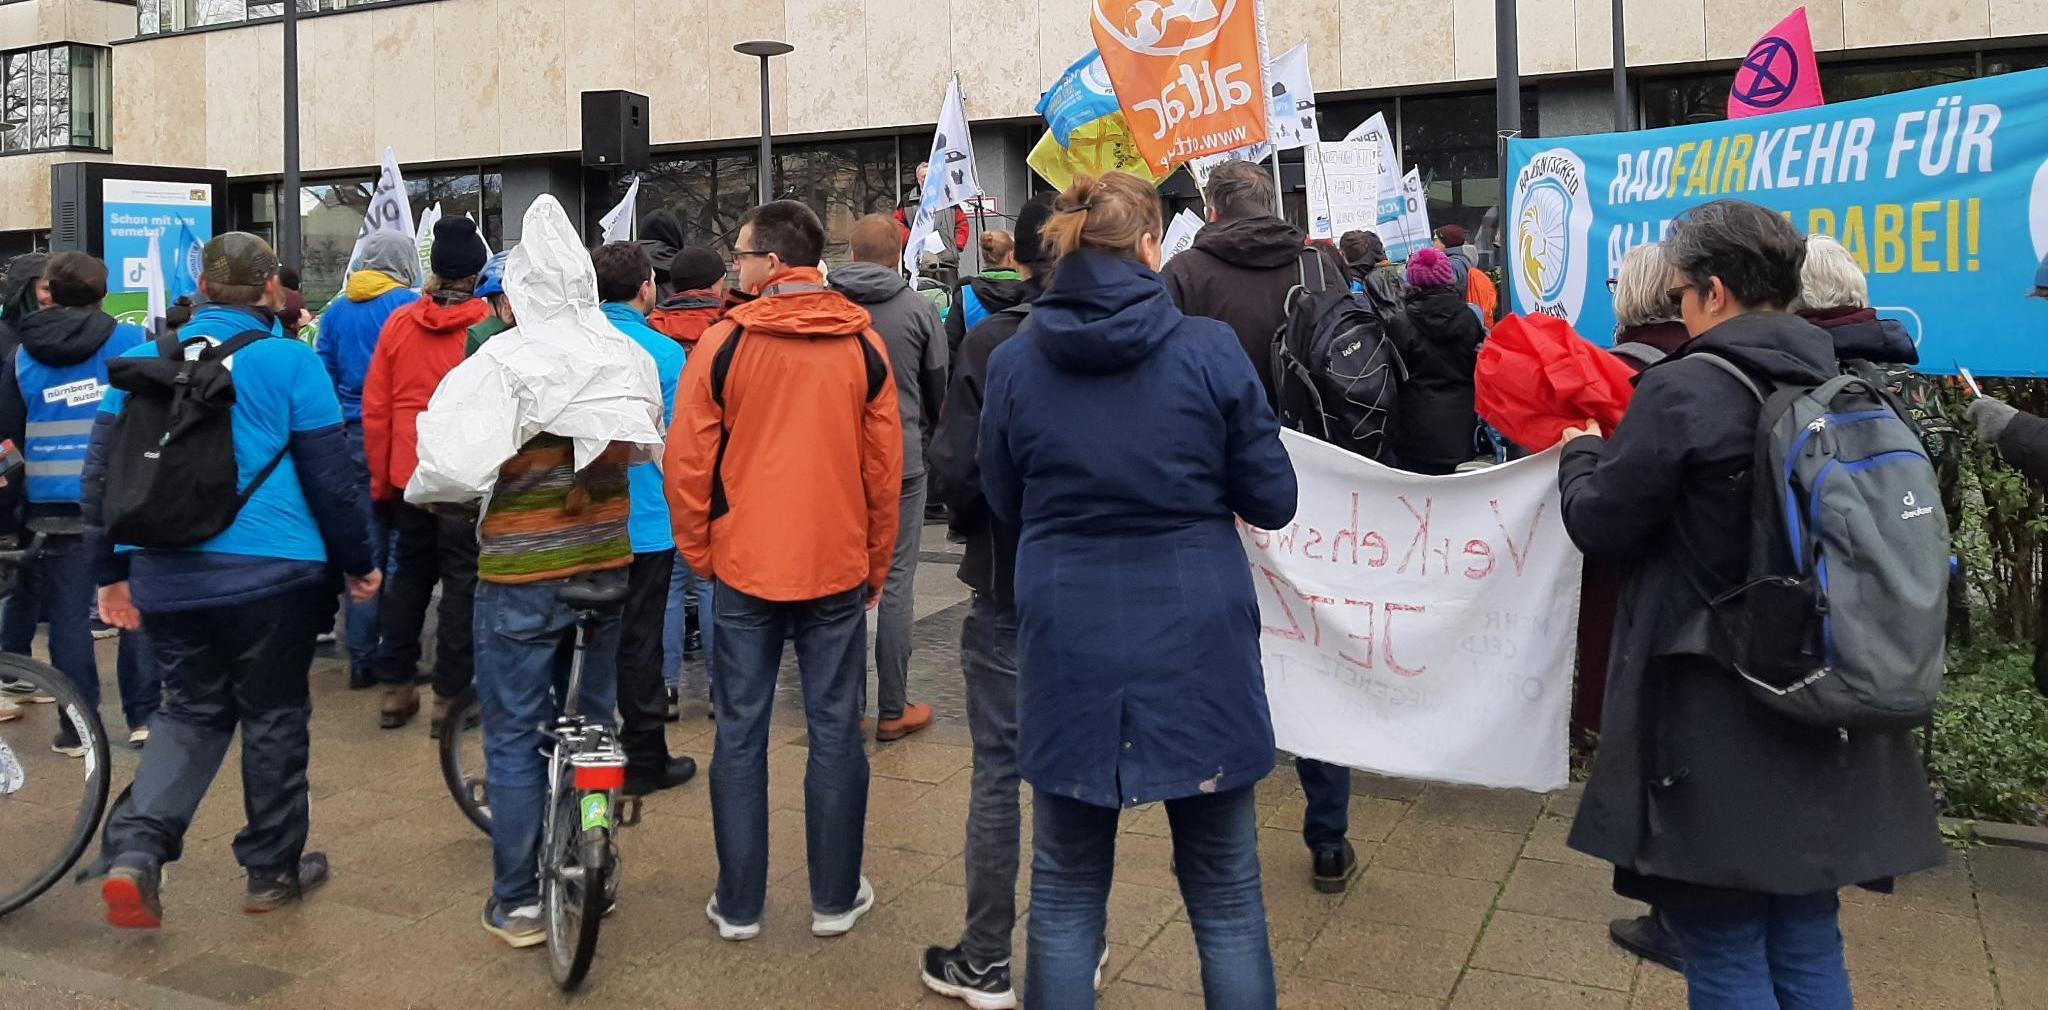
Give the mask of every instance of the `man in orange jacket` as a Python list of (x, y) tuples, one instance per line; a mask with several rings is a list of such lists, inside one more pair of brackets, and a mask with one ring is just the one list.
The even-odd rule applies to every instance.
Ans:
[(756, 208), (743, 219), (734, 254), (742, 288), (758, 297), (734, 308), (705, 334), (686, 364), (666, 454), (665, 475), (677, 543), (691, 570), (715, 581), (714, 703), (718, 722), (710, 780), (719, 881), (706, 913), (726, 940), (747, 940), (759, 935), (767, 882), (768, 816), (766, 755), (769, 717), (785, 636), (794, 629), (809, 736), (805, 810), (814, 935), (844, 935), (874, 903), (874, 891), (861, 872), (869, 773), (858, 726), (866, 671), (866, 611), (880, 600), (897, 537), (904, 446), (896, 392), (885, 347), (863, 309), (825, 284), (818, 268), (826, 234), (817, 216), (801, 203), (778, 201)]

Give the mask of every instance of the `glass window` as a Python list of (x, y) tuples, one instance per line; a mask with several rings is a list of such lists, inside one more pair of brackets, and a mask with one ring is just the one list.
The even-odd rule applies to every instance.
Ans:
[(1984, 53), (1982, 61), (1983, 73), (1988, 76), (2048, 67), (2048, 50), (2035, 49)]
[(1728, 96), (1733, 83), (1733, 71), (1683, 78), (1654, 78), (1643, 81), (1639, 86), (1643, 108), (1643, 121), (1646, 129), (1725, 120)]
[(0, 151), (8, 153), (30, 150), (29, 119), (29, 56), (24, 51), (5, 55), (4, 88), (4, 99), (0, 99)]
[[(1488, 210), (1501, 201), (1496, 103), (1491, 93), (1403, 98), (1400, 103), (1400, 134), (1404, 166), (1418, 171), (1428, 195), (1428, 213), (1433, 226), (1456, 224), (1475, 232)], [(1523, 92), (1523, 130), (1527, 136), (1541, 136), (1533, 88)]]
[(309, 304), (324, 304), (342, 288), (348, 259), (364, 222), (370, 198), (374, 190), (374, 176), (324, 181), (302, 186), (299, 201), (302, 218), (302, 292)]
[(0, 154), (74, 148), (107, 150), (111, 142), (105, 134), (109, 101), (109, 50), (70, 43), (0, 54)]
[[(136, 0), (138, 34), (156, 34), (209, 26), (280, 17), (283, 12), (283, 0)], [(336, 12), (394, 2), (396, 0), (297, 0), (299, 12), (307, 14)]]
[[(755, 205), (757, 154), (752, 149), (740, 152), (691, 155), (654, 163), (642, 176), (639, 211), (643, 217), (657, 209), (668, 209), (678, 217), (688, 242), (709, 247), (729, 258), (736, 237), (739, 219)], [(624, 184), (615, 184), (611, 200), (623, 198)]]
[(1968, 80), (1975, 76), (1975, 58), (1968, 54), (1923, 60), (1890, 60), (1880, 64), (1824, 65), (1821, 70), (1822, 91), (1827, 101), (1833, 103), (1892, 94), (1904, 91)]

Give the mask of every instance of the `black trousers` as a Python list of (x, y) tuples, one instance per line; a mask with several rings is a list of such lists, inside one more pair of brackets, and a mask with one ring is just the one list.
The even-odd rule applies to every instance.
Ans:
[(665, 735), (666, 687), (663, 676), (663, 633), (668, 593), (675, 566), (674, 549), (636, 554), (629, 570), (628, 595), (623, 608), (617, 672), (621, 741), (630, 768), (650, 775), (665, 767), (670, 757)]
[(441, 586), (432, 688), (439, 697), (452, 698), (472, 683), (474, 668), (474, 602), (477, 579), (478, 548), (474, 528), (465, 520), (451, 519), (400, 501), (389, 516), (398, 539), (389, 582), (383, 591), (379, 614), (380, 645), (373, 666), (379, 681), (388, 684), (406, 684), (415, 681), (423, 652), (422, 641), (425, 617), (436, 583)]
[(238, 863), (250, 871), (295, 871), (308, 835), (309, 670), (323, 618), (331, 613), (331, 594), (324, 585), (290, 590), (244, 604), (171, 613), (144, 613), (145, 637), (163, 677), (163, 704), (151, 724), (152, 735), (133, 780), (110, 812), (102, 842), (107, 858), (138, 852), (165, 863), (181, 858), (183, 838), (239, 727), (246, 825), (232, 843)]

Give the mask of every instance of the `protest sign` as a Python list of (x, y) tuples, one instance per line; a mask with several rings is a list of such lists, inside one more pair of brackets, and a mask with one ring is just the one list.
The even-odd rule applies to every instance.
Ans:
[[(1395, 236), (1388, 229), (1402, 226), (1405, 207), (1403, 200), (1404, 178), (1400, 164), (1399, 150), (1388, 127), (1383, 113), (1375, 113), (1344, 137), (1346, 141), (1373, 141), (1380, 144), (1378, 187), (1380, 202), (1378, 217), (1378, 232), (1389, 248), (1390, 257), (1396, 261), (1404, 260), (1407, 254), (1393, 255), (1394, 247), (1398, 244)], [(1421, 246), (1410, 244), (1409, 251)], [(1426, 230), (1421, 242), (1427, 243)]]
[(1161, 179), (1182, 162), (1263, 142), (1268, 136), (1266, 88), (1256, 0), (1091, 0), (1093, 35), (1138, 149)]
[(1378, 231), (1387, 249), (1388, 259), (1402, 263), (1416, 251), (1432, 244), (1432, 233), (1427, 206), (1427, 195), (1418, 170), (1412, 168), (1400, 179), (1399, 212), (1390, 218), (1385, 216), (1386, 194), (1381, 193), (1382, 217)]
[(1562, 529), (1557, 484), (1559, 449), (1475, 473), (1430, 478), (1396, 471), (1292, 431), (1281, 432), (1300, 485), (1299, 511), (1287, 529), (1267, 532), (1240, 526), (1259, 599), (1267, 692), (1278, 745), (1299, 755), (1388, 775), (1541, 791), (1561, 788), (1567, 781), (1567, 725), (1574, 665), (1582, 557)]
[(1379, 218), (1380, 193), (1378, 188), (1380, 149), (1377, 143), (1370, 141), (1348, 141), (1317, 144), (1306, 148), (1305, 168), (1311, 239), (1336, 238), (1351, 230), (1375, 230)]
[(1196, 236), (1205, 223), (1201, 216), (1192, 211), (1184, 209), (1172, 219), (1168, 225), (1162, 245), (1162, 266), (1176, 255), (1191, 247)]
[(1929, 372), (1951, 372), (1957, 361), (1981, 375), (2037, 376), (2048, 370), (2038, 335), (2048, 323), (2048, 303), (2026, 299), (2036, 267), (2048, 252), (2048, 118), (2034, 111), (2048, 88), (2048, 70), (2034, 70), (1745, 120), (1591, 137), (1510, 141), (1506, 271), (1515, 311), (1559, 315), (1590, 339), (1607, 343), (1616, 323), (1604, 286), (1631, 247), (1660, 240), (1680, 213), (1710, 200), (1749, 200), (1785, 214), (1798, 229), (1837, 237), (1868, 275), (1873, 308), (1905, 323)]

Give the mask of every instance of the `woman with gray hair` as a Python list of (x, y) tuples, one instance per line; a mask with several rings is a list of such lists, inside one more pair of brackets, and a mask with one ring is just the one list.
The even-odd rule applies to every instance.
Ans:
[(1806, 255), (1800, 274), (1801, 289), (1790, 310), (1831, 334), (1839, 360), (1866, 361), (1879, 365), (1918, 365), (1919, 357), (1914, 339), (1897, 320), (1880, 319), (1870, 304), (1869, 286), (1864, 273), (1850, 253), (1835, 238), (1819, 233), (1808, 236)]
[(1633, 247), (1623, 258), (1616, 277), (1610, 281), (1617, 324), (1613, 353), (1638, 373), (1675, 352), (1691, 339), (1667, 294), (1672, 286), (1672, 275), (1661, 247), (1657, 242)]

